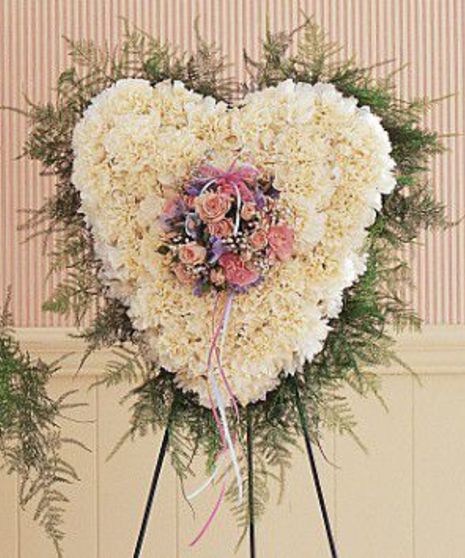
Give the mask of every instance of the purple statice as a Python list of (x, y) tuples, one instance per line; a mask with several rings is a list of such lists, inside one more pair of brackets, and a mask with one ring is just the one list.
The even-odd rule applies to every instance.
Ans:
[(166, 232), (170, 232), (174, 227), (173, 226), (173, 219), (169, 218), (162, 214), (159, 218), (160, 228), (161, 226), (162, 231)]
[(210, 238), (211, 245), (210, 250), (211, 255), (209, 259), (209, 263), (214, 264), (218, 261), (220, 257), (228, 251), (227, 247), (221, 239), (214, 236)]
[(198, 183), (192, 182), (191, 182), (185, 191), (190, 196), (197, 197), (200, 193), (202, 189), (203, 185)]
[(271, 184), (271, 185), (267, 191), (267, 194), (270, 198), (274, 199), (278, 199), (280, 198), (281, 192), (277, 189)]
[(201, 278), (197, 279), (194, 285), (193, 291), (192, 291), (194, 296), (201, 297), (204, 292), (204, 288), (207, 284), (205, 280)]
[(254, 194), (254, 199), (258, 210), (262, 211), (265, 207), (266, 203), (265, 197), (261, 189), (257, 188), (256, 187)]
[(182, 217), (183, 215), (186, 211), (186, 204), (184, 200), (181, 196), (175, 196), (174, 199), (174, 203), (169, 214), (175, 219), (178, 218)]

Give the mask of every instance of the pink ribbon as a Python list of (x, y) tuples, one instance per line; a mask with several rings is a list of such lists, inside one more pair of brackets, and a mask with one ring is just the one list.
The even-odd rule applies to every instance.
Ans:
[(221, 491), (218, 499), (209, 517), (197, 536), (195, 538), (189, 545), (191, 547), (195, 545), (199, 541), (200, 541), (211, 525), (224, 499), (225, 494), (226, 490), (226, 481), (223, 483)]
[(251, 165), (243, 164), (236, 170), (233, 170), (237, 163), (237, 158), (235, 158), (226, 172), (222, 169), (211, 165), (205, 165), (199, 169), (199, 175), (203, 178), (210, 178), (220, 180), (224, 180), (224, 182), (242, 183), (253, 182), (259, 171)]
[(200, 168), (200, 178), (208, 181), (203, 189), (203, 191), (209, 188), (212, 184), (216, 184), (225, 193), (229, 193), (233, 195), (238, 195), (238, 207), (241, 203), (241, 199), (246, 202), (254, 200), (254, 196), (247, 184), (252, 183), (258, 174), (259, 171), (254, 167), (250, 165), (242, 165), (236, 170), (234, 170), (238, 159), (235, 159), (226, 172), (221, 169), (211, 165), (206, 165)]
[[(214, 311), (212, 317), (212, 329), (214, 332), (208, 357), (208, 362), (209, 378), (211, 381), (216, 398), (216, 404), (212, 408), (218, 427), (218, 417), (215, 406), (218, 406), (220, 413), (219, 421), (221, 424), (221, 428), (220, 432), (224, 435), (223, 445), (226, 438), (226, 444), (229, 448), (232, 462), (235, 470), (238, 483), (238, 491), (240, 496), (242, 493), (242, 481), (238, 464), (237, 455), (234, 450), (235, 436), (233, 441), (230, 436), (223, 401), (214, 376), (210, 375), (212, 368), (212, 359), (213, 353), (215, 354), (220, 375), (230, 399), (237, 419), (239, 422), (239, 411), (236, 399), (224, 372), (222, 364), (221, 353), (226, 335), (228, 323), (230, 316), (234, 294), (231, 290), (228, 294), (225, 306), (218, 325), (215, 329), (214, 323), (220, 295), (218, 294), (215, 302)], [(221, 345), (218, 347), (218, 339), (221, 332)]]
[[(216, 296), (212, 317), (212, 338), (207, 361), (209, 378), (215, 397), (214, 401), (209, 388), (208, 393), (209, 401), (214, 419), (219, 432), (222, 444), (222, 449), (216, 459), (214, 472), (205, 484), (194, 493), (193, 497), (198, 495), (214, 481), (219, 469), (219, 460), (225, 452), (229, 451), (236, 476), (238, 486), (239, 502), (242, 498), (242, 480), (236, 452), (234, 448), (237, 439), (235, 434), (231, 436), (228, 428), (224, 404), (215, 378), (212, 373), (213, 359), (215, 355), (220, 376), (225, 387), (237, 419), (239, 422), (239, 413), (238, 404), (223, 368), (221, 354), (226, 335), (227, 327), (231, 312), (234, 294), (231, 290), (228, 294), (218, 325), (215, 323), (220, 297), (220, 293)], [(193, 546), (199, 542), (208, 530), (220, 508), (225, 494), (226, 482), (224, 482), (220, 495), (207, 521), (199, 533), (189, 545)], [(217, 345), (221, 334), (220, 346)]]

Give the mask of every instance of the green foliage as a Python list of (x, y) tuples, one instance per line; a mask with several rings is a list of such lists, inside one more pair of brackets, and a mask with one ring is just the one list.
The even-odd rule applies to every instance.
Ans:
[[(408, 267), (400, 255), (403, 246), (416, 240), (421, 229), (445, 225), (444, 210), (434, 199), (425, 174), (432, 156), (443, 151), (437, 134), (422, 128), (422, 116), (431, 104), (421, 100), (405, 101), (397, 97), (393, 76), (375, 81), (370, 68), (360, 68), (354, 60), (340, 62), (336, 56), (340, 47), (327, 41), (325, 34), (309, 18), (303, 27), (290, 34), (266, 34), (262, 60), (257, 62), (244, 55), (250, 78), (244, 89), (249, 90), (270, 86), (289, 78), (306, 83), (326, 82), (334, 84), (344, 95), (353, 96), (379, 117), (390, 138), (397, 167), (397, 188), (384, 199), (383, 207), (370, 230), (367, 242), (368, 260), (367, 271), (359, 281), (345, 292), (341, 315), (331, 322), (331, 331), (321, 352), (295, 379), (283, 376), (280, 385), (263, 400), (249, 406), (256, 452), (254, 491), (256, 514), (261, 512), (269, 496), (269, 480), (281, 482), (290, 463), (291, 451), (303, 429), (296, 407), (296, 382), (305, 411), (311, 438), (318, 443), (323, 428), (335, 428), (338, 432), (353, 434), (355, 423), (343, 391), (347, 386), (364, 396), (370, 393), (379, 394), (379, 380), (374, 370), (375, 365), (397, 363), (388, 327), (404, 328), (419, 325), (415, 314), (399, 296), (400, 286), (410, 279)], [(127, 343), (136, 344), (136, 351), (119, 353), (120, 360), (109, 364), (104, 383), (110, 385), (120, 381), (141, 384), (132, 389), (125, 400), (131, 402), (132, 420), (125, 439), (146, 434), (169, 425), (172, 462), (181, 478), (189, 472), (193, 457), (200, 449), (207, 454), (207, 467), (211, 468), (221, 443), (210, 411), (199, 405), (196, 396), (179, 392), (172, 374), (144, 362), (144, 346), (133, 329), (124, 306), (107, 298), (98, 280), (99, 263), (94, 257), (92, 239), (79, 212), (79, 196), (71, 182), (72, 161), (71, 139), (74, 126), (93, 96), (120, 78), (137, 77), (149, 80), (154, 84), (165, 79), (180, 79), (193, 90), (231, 103), (238, 86), (221, 78), (225, 62), (216, 49), (198, 38), (197, 52), (190, 56), (177, 52), (141, 31), (128, 29), (123, 44), (113, 52), (86, 41), (68, 42), (74, 67), (60, 75), (55, 104), (32, 105), (29, 112), (30, 132), (24, 154), (43, 163), (45, 172), (57, 176), (57, 192), (38, 213), (33, 214), (30, 224), (36, 232), (54, 233), (53, 269), (66, 269), (67, 277), (46, 305), (46, 309), (73, 314), (78, 325), (91, 308), (99, 308), (91, 324), (81, 335), (88, 345), (86, 356), (102, 347), (125, 347)], [(242, 409), (236, 429), (240, 439), (245, 431), (246, 410)], [(247, 525), (249, 509), (241, 507), (234, 510), (241, 524)], [(298, 37), (297, 55), (289, 54), (289, 46)], [(241, 465), (247, 478), (246, 464), (242, 460)]]
[(47, 385), (52, 376), (59, 370), (58, 363), (47, 364), (40, 360), (33, 360), (27, 352), (22, 351), (12, 332), (7, 300), (0, 318), (0, 466), (10, 474), (14, 473), (18, 475), (20, 482), (19, 504), (24, 507), (32, 501), (35, 506), (35, 517), (52, 541), (59, 556), (62, 556), (61, 542), (64, 534), (62, 530), (62, 516), (67, 499), (61, 490), (61, 486), (79, 480), (76, 472), (61, 456), (64, 446), (74, 442), (63, 437), (57, 422), (64, 410), (74, 406), (66, 402), (70, 393), (65, 394), (55, 400), (47, 394)]

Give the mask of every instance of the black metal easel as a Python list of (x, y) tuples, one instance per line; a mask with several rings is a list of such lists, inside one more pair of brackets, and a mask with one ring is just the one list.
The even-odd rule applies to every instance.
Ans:
[(249, 519), (249, 534), (250, 558), (256, 558), (255, 528), (254, 507), (254, 481), (253, 458), (253, 431), (250, 410), (247, 408), (247, 452), (248, 474), (248, 497)]
[[(297, 381), (295, 381), (295, 391), (297, 408), (304, 438), (312, 475), (327, 536), (331, 554), (331, 558), (338, 558), (335, 542), (320, 480), (310, 438), (305, 408), (301, 400)], [(143, 544), (161, 470), (168, 446), (169, 438), (169, 426), (167, 426), (157, 458), (150, 488), (139, 533), (134, 553), (132, 558), (140, 558)], [(248, 477), (249, 532), (250, 558), (256, 558), (255, 520), (254, 515), (254, 505), (253, 440), (253, 432), (250, 412), (247, 412), (247, 453)]]
[(143, 544), (150, 515), (156, 490), (162, 467), (165, 456), (167, 451), (169, 439), (169, 423), (166, 428), (162, 442), (156, 462), (154, 473), (152, 479), (140, 529), (134, 553), (132, 558), (139, 558), (141, 554)]
[(301, 401), (297, 379), (295, 379), (295, 388), (296, 402), (305, 443), (313, 479), (325, 528), (331, 554), (331, 558), (338, 558), (336, 547), (332, 531), (329, 515), (327, 509), (323, 492), (312, 447), (310, 436), (308, 430), (308, 423), (305, 408)]

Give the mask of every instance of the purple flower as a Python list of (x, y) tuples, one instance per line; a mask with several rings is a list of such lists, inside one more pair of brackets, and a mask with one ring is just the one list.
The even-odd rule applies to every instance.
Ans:
[(186, 208), (185, 202), (182, 197), (178, 193), (166, 201), (163, 210), (163, 215), (167, 218), (173, 219), (181, 216), (185, 212)]
[(173, 221), (173, 219), (169, 218), (162, 214), (159, 218), (159, 222), (162, 230), (165, 232), (169, 232), (175, 228)]
[(263, 210), (265, 206), (265, 197), (263, 193), (260, 189), (256, 189), (254, 195), (256, 205), (258, 209), (259, 210)]
[(271, 185), (269, 189), (267, 191), (267, 195), (273, 199), (278, 199), (280, 196), (281, 192), (272, 185)]
[(229, 251), (221, 239), (213, 236), (210, 240), (211, 244), (211, 256), (209, 259), (209, 263), (213, 264), (217, 262), (222, 255)]
[(196, 280), (193, 290), (193, 294), (198, 297), (202, 296), (203, 292), (203, 286), (205, 285), (205, 281), (199, 278), (199, 279)]
[(202, 185), (196, 185), (192, 183), (186, 188), (186, 193), (191, 196), (195, 197), (199, 195), (201, 191), (202, 187)]

